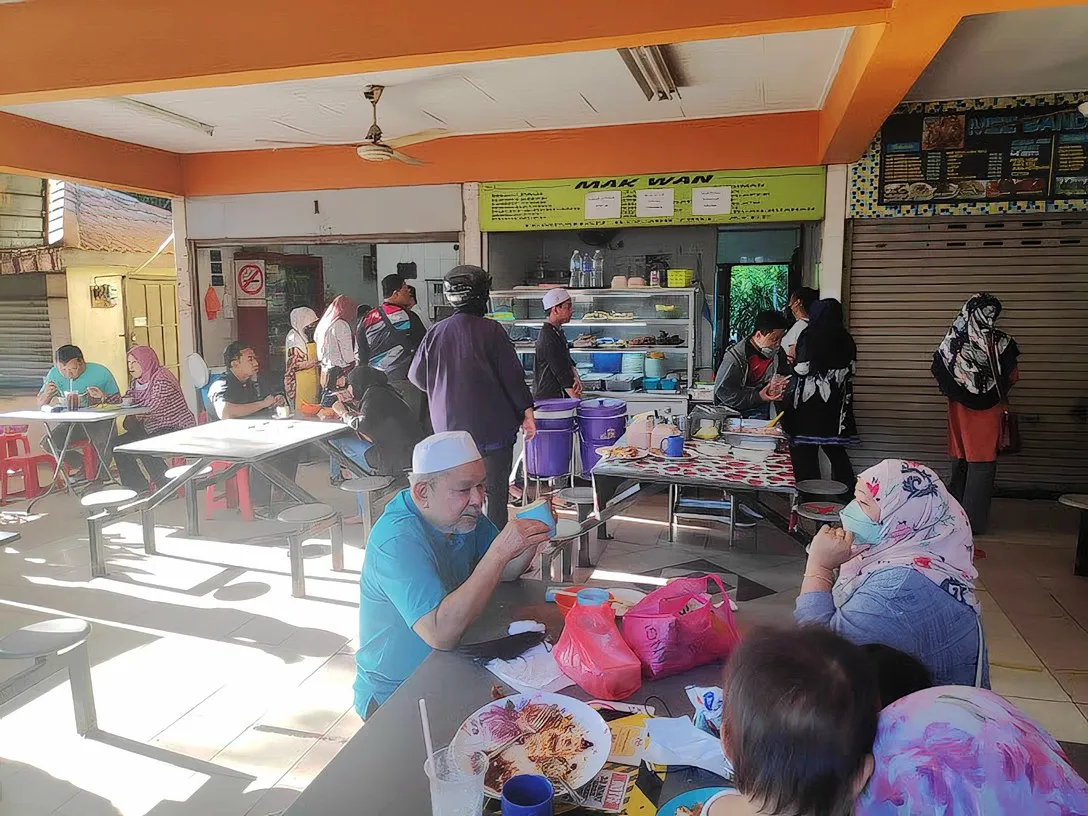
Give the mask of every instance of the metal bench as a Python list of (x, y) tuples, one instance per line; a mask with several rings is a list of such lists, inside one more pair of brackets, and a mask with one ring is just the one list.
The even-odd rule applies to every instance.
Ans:
[(97, 719), (92, 687), (89, 656), (86, 642), (91, 630), (91, 623), (75, 618), (59, 618), (44, 621), (24, 627), (0, 638), (0, 660), (34, 660), (34, 664), (5, 682), (0, 688), (0, 712), (17, 697), (62, 669), (67, 668), (73, 700), (77, 732), (83, 737), (97, 730)]
[(540, 554), (541, 580), (548, 581), (552, 580), (552, 565), (556, 557), (561, 557), (561, 580), (568, 583), (572, 578), (573, 569), (572, 562), (572, 550), (575, 540), (582, 536), (582, 524), (569, 519), (560, 519), (557, 523), (556, 533), (552, 536), (550, 545)]
[(288, 538), (292, 588), (292, 596), (299, 598), (305, 597), (305, 580), (302, 541), (307, 537), (326, 530), (330, 531), (333, 570), (344, 571), (343, 527), (341, 515), (329, 505), (318, 503), (296, 505), (288, 508), (278, 514), (277, 519), (282, 522), (295, 525), (296, 529), (289, 534)]
[(368, 476), (346, 480), (339, 486), (342, 491), (355, 493), (359, 515), (363, 520), (363, 547), (365, 548), (373, 527), (373, 500), (375, 494), (388, 488), (393, 482), (392, 477), (382, 476)]
[[(87, 518), (92, 577), (107, 577), (107, 570), (102, 535), (102, 526), (106, 520), (118, 517), (110, 512), (136, 499), (137, 493), (130, 489), (109, 489), (84, 495), (80, 500), (81, 505), (89, 510)], [(151, 525), (152, 532), (151, 541), (152, 552), (154, 548), (153, 519)], [(148, 540), (145, 528), (145, 551)]]
[[(559, 490), (558, 497), (563, 501), (576, 506), (577, 510), (578, 524), (582, 527), (593, 511), (595, 500), (593, 489), (589, 487), (572, 487)], [(593, 566), (590, 550), (590, 536), (588, 530), (579, 535), (578, 543), (578, 567), (583, 568), (588, 568)]]

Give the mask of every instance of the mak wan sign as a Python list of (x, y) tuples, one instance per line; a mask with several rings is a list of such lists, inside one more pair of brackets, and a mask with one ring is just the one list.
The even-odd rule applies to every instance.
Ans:
[(481, 230), (492, 232), (649, 226), (657, 226), (821, 220), (824, 212), (825, 168), (818, 167), (763, 170), (700, 172), (522, 182), (497, 182), (480, 184)]

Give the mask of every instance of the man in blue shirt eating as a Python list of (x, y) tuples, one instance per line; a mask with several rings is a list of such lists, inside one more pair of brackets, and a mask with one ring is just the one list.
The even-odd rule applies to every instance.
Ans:
[(387, 506), (370, 535), (361, 580), (359, 649), (356, 655), (355, 708), (364, 719), (383, 703), (434, 649), (455, 649), (468, 626), (481, 614), (509, 562), (531, 549), (539, 548), (549, 540), (548, 526), (539, 521), (513, 518), (500, 533), (484, 514), (486, 467), (471, 435), (464, 431), (449, 431), (429, 436), (415, 446), (410, 488), (400, 492)]

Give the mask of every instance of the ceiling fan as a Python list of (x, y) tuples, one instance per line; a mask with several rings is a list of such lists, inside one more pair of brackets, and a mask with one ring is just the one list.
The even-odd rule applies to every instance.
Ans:
[[(427, 163), (400, 152), (399, 148), (441, 138), (451, 134), (447, 128), (434, 128), (383, 141), (383, 134), (377, 120), (377, 105), (385, 89), (382, 85), (368, 85), (364, 91), (364, 96), (372, 106), (373, 119), (364, 141), (356, 146), (357, 155), (364, 160), (378, 162), (394, 159), (410, 165), (423, 165)], [(301, 146), (331, 146), (335, 144), (331, 142), (310, 142), (295, 140), (257, 139), (256, 141), (263, 144)]]

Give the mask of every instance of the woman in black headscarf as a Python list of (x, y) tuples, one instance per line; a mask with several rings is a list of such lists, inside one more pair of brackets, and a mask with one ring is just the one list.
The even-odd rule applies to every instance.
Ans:
[(357, 407), (351, 407), (338, 400), (332, 407), (333, 411), (369, 445), (365, 447), (353, 444), (351, 438), (331, 440), (344, 454), (377, 475), (401, 476), (410, 470), (413, 448), (424, 436), (422, 426), (400, 394), (390, 385), (384, 373), (369, 367), (355, 367), (348, 376), (348, 387), (352, 401)]
[(966, 302), (934, 355), (931, 370), (940, 390), (948, 398), (948, 428), (949, 450), (954, 465), (947, 485), (951, 494), (960, 501), (967, 513), (975, 535), (984, 533), (988, 525), (989, 509), (996, 472), (998, 448), (1005, 398), (1019, 376), (1017, 364), (1019, 349), (1014, 339), (996, 328), (996, 321), (1002, 310), (1002, 303), (990, 293), (978, 293)]
[(833, 479), (853, 489), (856, 479), (846, 448), (857, 443), (857, 429), (853, 411), (853, 382), (856, 366), (856, 345), (844, 322), (842, 306), (837, 299), (818, 300), (810, 309), (810, 323), (797, 340), (794, 370), (784, 400), (783, 426), (790, 439), (790, 450), (796, 481), (820, 479), (819, 452), (821, 447), (830, 461)]

